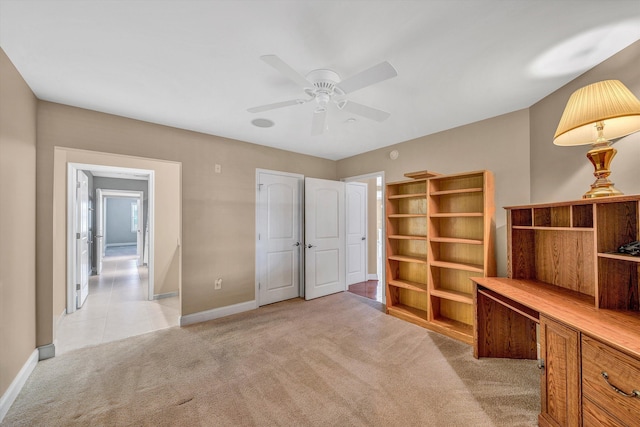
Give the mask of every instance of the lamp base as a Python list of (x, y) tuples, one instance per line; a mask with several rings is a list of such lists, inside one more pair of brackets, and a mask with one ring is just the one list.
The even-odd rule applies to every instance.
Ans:
[(584, 199), (603, 197), (623, 195), (622, 192), (613, 187), (613, 182), (609, 187), (596, 187), (594, 183), (591, 187), (591, 190), (587, 191), (582, 197)]
[(594, 147), (586, 155), (593, 165), (595, 169), (594, 174), (596, 181), (591, 185), (591, 189), (582, 196), (583, 199), (622, 195), (623, 193), (614, 188), (614, 184), (608, 178), (611, 172), (609, 168), (611, 162), (618, 151), (612, 147), (607, 142), (607, 145)]

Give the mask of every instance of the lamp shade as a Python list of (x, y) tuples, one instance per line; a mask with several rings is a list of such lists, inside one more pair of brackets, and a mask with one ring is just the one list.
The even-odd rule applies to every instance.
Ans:
[(606, 80), (583, 87), (572, 94), (565, 108), (554, 137), (554, 144), (564, 146), (590, 144), (595, 143), (599, 136), (595, 124), (602, 121), (604, 125), (602, 136), (608, 140), (618, 138), (640, 130), (640, 101), (618, 80)]

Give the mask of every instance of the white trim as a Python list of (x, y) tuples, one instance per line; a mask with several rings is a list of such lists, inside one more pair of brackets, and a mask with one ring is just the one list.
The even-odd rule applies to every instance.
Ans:
[(187, 315), (181, 316), (179, 320), (180, 326), (184, 326), (202, 322), (219, 318), (256, 309), (256, 300), (255, 300), (245, 302), (223, 307), (208, 310)]
[(155, 294), (153, 297), (154, 300), (162, 299), (166, 298), (175, 297), (179, 295), (179, 292), (177, 291), (172, 291), (174, 292), (170, 292), (161, 294)]
[(137, 246), (137, 243), (135, 242), (129, 242), (125, 243), (111, 243), (105, 244), (106, 247), (123, 246)]
[(378, 280), (378, 275), (376, 274), (368, 274), (367, 276), (367, 280)]
[(0, 399), (0, 422), (4, 419), (10, 408), (19, 394), (27, 380), (37, 365), (39, 356), (39, 352), (36, 348), (27, 359), (27, 360), (14, 379)]

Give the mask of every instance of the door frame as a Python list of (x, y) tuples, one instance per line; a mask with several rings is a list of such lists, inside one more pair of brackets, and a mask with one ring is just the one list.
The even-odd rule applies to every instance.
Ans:
[(73, 228), (73, 218), (75, 210), (76, 201), (75, 192), (77, 171), (82, 170), (142, 175), (148, 176), (148, 210), (147, 219), (149, 226), (149, 252), (148, 269), (149, 267), (148, 279), (149, 297), (153, 300), (154, 278), (153, 262), (154, 256), (154, 204), (155, 172), (151, 170), (100, 165), (69, 162), (67, 164), (67, 189), (66, 193), (67, 209), (66, 217), (67, 231), (66, 242), (67, 240), (66, 285), (66, 313), (69, 314), (76, 311), (75, 303), (75, 283), (76, 259), (75, 255), (76, 251), (76, 241)]
[[(385, 171), (379, 171), (360, 175), (343, 178), (341, 180), (345, 182), (351, 182), (380, 177), (382, 182), (381, 189), (382, 202), (381, 205), (381, 224), (382, 230), (381, 243), (381, 256), (379, 260), (381, 275), (378, 279), (382, 286), (382, 302), (386, 301), (386, 264), (384, 261), (386, 258), (386, 245), (383, 237), (386, 236), (386, 207), (384, 202), (386, 190), (385, 187)], [(371, 213), (367, 210), (368, 219), (370, 217)], [(368, 270), (367, 272), (367, 279), (368, 277)], [(377, 242), (377, 235), (376, 240)]]
[[(140, 220), (144, 218), (144, 206), (143, 208), (144, 195), (143, 191), (127, 190), (117, 190), (101, 189), (101, 200), (104, 211), (102, 218), (103, 242), (106, 242), (107, 203), (106, 199), (113, 198), (121, 198), (134, 199), (137, 201), (139, 212), (139, 221), (138, 225), (140, 226)], [(142, 267), (143, 261), (143, 248), (142, 248), (144, 239), (142, 235), (142, 230), (138, 230), (136, 243), (137, 247), (138, 261), (137, 265)], [(103, 257), (106, 249), (106, 243), (103, 243), (104, 249), (102, 253)]]
[[(259, 191), (260, 183), (260, 173), (297, 178), (301, 182), (299, 186), (299, 199), (300, 201), (298, 209), (299, 223), (299, 233), (301, 245), (304, 241), (304, 175), (295, 173), (256, 168), (255, 183), (256, 187), (255, 220), (255, 265), (255, 308), (260, 307), (260, 292), (259, 285), (260, 279), (259, 275), (260, 269), (260, 263), (265, 254), (258, 251), (258, 245), (260, 229), (259, 230), (260, 219), (259, 215), (260, 211), (260, 195)], [(300, 250), (299, 264), (299, 297), (304, 298), (305, 294), (304, 283), (304, 264), (305, 260), (304, 255), (304, 250)]]

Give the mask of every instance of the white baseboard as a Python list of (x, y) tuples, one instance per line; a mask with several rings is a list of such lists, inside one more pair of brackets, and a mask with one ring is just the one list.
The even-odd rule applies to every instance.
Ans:
[(29, 377), (37, 365), (39, 356), (39, 352), (36, 348), (31, 354), (6, 391), (0, 399), (0, 423), (4, 418)]
[(130, 242), (126, 243), (111, 243), (105, 244), (105, 247), (124, 246), (136, 246), (137, 244), (137, 242)]
[(367, 280), (378, 280), (378, 275), (376, 274), (368, 274), (367, 276)]
[(224, 307), (209, 310), (191, 314), (180, 317), (180, 326), (184, 326), (224, 317), (230, 315), (252, 310), (256, 308), (256, 300), (240, 303)]
[(175, 292), (171, 292), (160, 294), (154, 294), (153, 299), (156, 300), (166, 298), (174, 297), (179, 295), (178, 291), (173, 291)]

